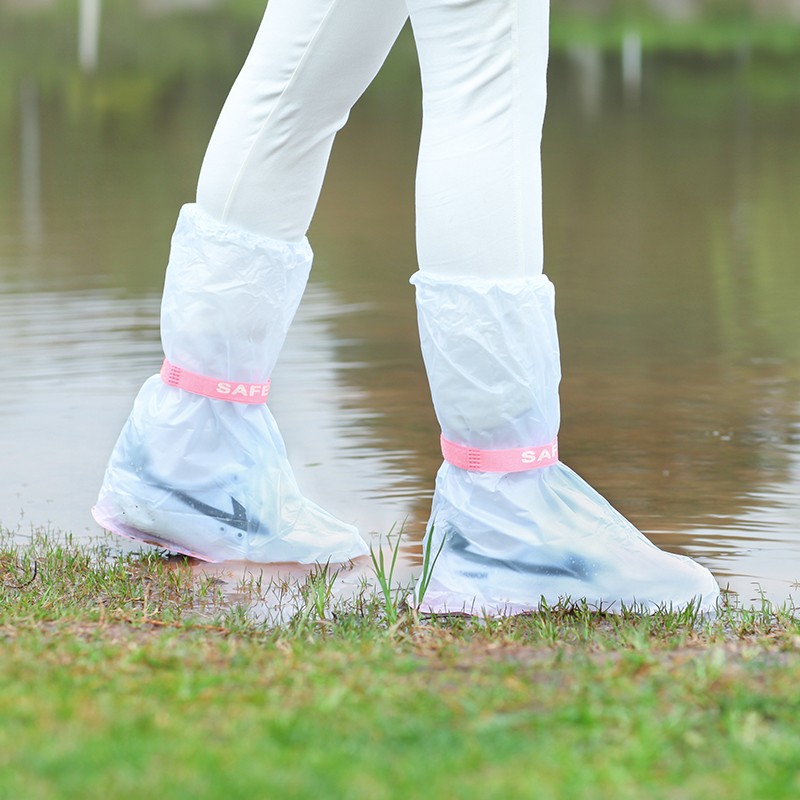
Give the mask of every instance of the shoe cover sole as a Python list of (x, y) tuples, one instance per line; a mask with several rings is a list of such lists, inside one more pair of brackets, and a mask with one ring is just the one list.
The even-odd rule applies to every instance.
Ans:
[[(433, 615), (451, 615), (455, 614), (484, 617), (511, 616), (540, 612), (543, 601), (528, 602), (512, 599), (505, 600), (497, 597), (480, 599), (478, 595), (469, 595), (449, 589), (446, 584), (438, 586), (430, 586), (418, 608), (421, 613)], [(667, 606), (652, 600), (639, 601), (633, 600), (584, 599), (563, 597), (558, 599), (544, 598), (549, 608), (563, 602), (566, 607), (588, 603), (589, 608), (599, 612), (615, 614), (623, 613), (623, 605), (625, 610), (643, 614), (653, 614), (665, 609), (675, 612), (681, 611), (694, 603), (701, 614), (711, 614), (715, 613), (718, 597), (718, 589), (715, 582), (703, 591), (685, 600), (673, 601)]]
[(220, 563), (220, 561), (181, 545), (169, 541), (149, 532), (145, 532), (107, 517), (95, 506), (91, 511), (93, 518), (102, 528), (129, 540), (162, 548), (210, 563)]
[(224, 557), (212, 557), (207, 554), (170, 540), (121, 522), (94, 505), (91, 511), (93, 518), (104, 529), (129, 540), (162, 548), (172, 552), (196, 558), (208, 563), (221, 563), (229, 561), (243, 561), (262, 564), (301, 564), (321, 563), (344, 564), (369, 554), (368, 547), (360, 537), (349, 546), (345, 552), (331, 553), (326, 558), (324, 553), (311, 558), (292, 558), (290, 554), (281, 554), (289, 557), (275, 557), (274, 551), (270, 559), (247, 558), (243, 553)]

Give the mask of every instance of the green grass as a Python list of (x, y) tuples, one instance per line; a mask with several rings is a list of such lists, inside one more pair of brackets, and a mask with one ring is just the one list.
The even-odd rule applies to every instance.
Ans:
[[(187, 566), (155, 556), (109, 557), (103, 549), (39, 537), (23, 549), (6, 540), (0, 551), (0, 788), (1, 798), (253, 797), (326, 798), (621, 798), (796, 797), (800, 788), (800, 625), (788, 609), (727, 607), (713, 622), (691, 614), (601, 616), (584, 609), (549, 609), (537, 615), (498, 620), (425, 619), (397, 605), (391, 625), (381, 588), (365, 582), (350, 600), (335, 599), (336, 570), (321, 567), (296, 584), (266, 586), (256, 579), (235, 588), (241, 603), (232, 606), (215, 578), (198, 580)], [(266, 624), (248, 613), (249, 604), (279, 589), (289, 609), (282, 624)]]

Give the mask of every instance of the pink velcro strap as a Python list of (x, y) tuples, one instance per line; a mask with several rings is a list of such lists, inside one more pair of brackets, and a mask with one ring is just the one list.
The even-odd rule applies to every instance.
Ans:
[(166, 385), (179, 388), (191, 393), (215, 399), (248, 404), (261, 404), (267, 401), (271, 382), (260, 384), (218, 380), (187, 371), (171, 364), (165, 359), (160, 372), (160, 376)]
[(524, 471), (549, 466), (558, 462), (558, 444), (556, 439), (548, 445), (504, 450), (484, 450), (457, 445), (449, 441), (442, 434), (441, 441), (442, 453), (446, 461), (461, 469), (472, 471), (503, 473)]

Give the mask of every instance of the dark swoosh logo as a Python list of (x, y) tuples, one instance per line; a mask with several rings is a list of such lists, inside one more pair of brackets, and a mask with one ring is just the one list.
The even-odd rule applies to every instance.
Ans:
[(220, 521), (231, 527), (244, 531), (248, 531), (248, 522), (247, 513), (245, 507), (234, 498), (230, 498), (232, 505), (232, 514), (206, 504), (181, 491), (173, 490), (175, 496), (191, 508), (207, 516)]
[(551, 564), (536, 564), (524, 562), (499, 559), (482, 555), (474, 552), (469, 549), (470, 542), (461, 534), (451, 530), (449, 534), (450, 546), (452, 551), (456, 552), (464, 559), (485, 567), (501, 567), (517, 573), (550, 576), (559, 575), (584, 580), (589, 577), (589, 571), (583, 559), (573, 554), (565, 557), (563, 567)]

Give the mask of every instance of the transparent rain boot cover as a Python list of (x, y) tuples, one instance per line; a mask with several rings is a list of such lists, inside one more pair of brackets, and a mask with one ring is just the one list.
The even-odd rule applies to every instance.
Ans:
[[(682, 608), (694, 602), (705, 612), (714, 609), (719, 587), (708, 570), (688, 558), (661, 551), (575, 473), (562, 463), (529, 471), (503, 474), (465, 471), (445, 462), (438, 472), (428, 535), (433, 556), (439, 553), (421, 609), (435, 613), (460, 612), (489, 615), (519, 613), (562, 602), (586, 601), (593, 607), (617, 612), (625, 607), (651, 611), (661, 608)], [(559, 427), (560, 360), (555, 319), (553, 286), (545, 276), (497, 281), (469, 279), (455, 283), (418, 273), (411, 280), (416, 286), (421, 343), (436, 411), (444, 436), (454, 444), (487, 450), (542, 446), (554, 441)]]
[[(246, 560), (261, 562), (343, 562), (368, 552), (356, 529), (338, 520), (301, 495), (287, 459), (284, 444), (267, 404), (249, 405), (204, 397), (165, 385), (158, 375), (145, 382), (113, 451), (93, 516), (107, 530), (211, 561)], [(201, 375), (232, 382), (267, 383), (306, 285), (313, 257), (308, 242), (290, 243), (271, 240), (218, 223), (192, 204), (182, 208), (173, 238), (162, 303), (161, 326), (163, 348), (169, 363)]]

